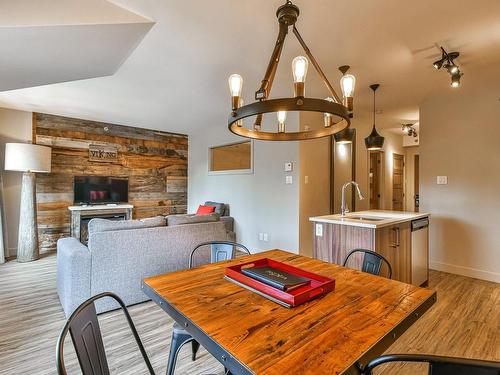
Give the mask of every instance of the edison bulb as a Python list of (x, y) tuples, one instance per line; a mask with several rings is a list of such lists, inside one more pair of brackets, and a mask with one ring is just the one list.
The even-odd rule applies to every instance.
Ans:
[(239, 74), (231, 74), (228, 79), (230, 92), (232, 97), (237, 97), (241, 96), (242, 89), (243, 79)]
[(343, 75), (340, 81), (342, 91), (344, 99), (345, 98), (352, 97), (354, 96), (354, 92), (356, 80), (354, 76), (351, 74), (347, 74)]
[(287, 112), (285, 111), (279, 111), (277, 112), (278, 126), (278, 132), (280, 133), (284, 133), (285, 131), (285, 122), (287, 114)]
[[(329, 113), (324, 113), (324, 127), (330, 127), (333, 123), (333, 118), (331, 114)], [(326, 97), (328, 98), (323, 99), (330, 102), (334, 102), (334, 99), (330, 97)]]
[(308, 68), (308, 61), (306, 57), (302, 56), (298, 56), (293, 59), (292, 64), (292, 68), (294, 80), (295, 83), (301, 82), (305, 82), (306, 77)]

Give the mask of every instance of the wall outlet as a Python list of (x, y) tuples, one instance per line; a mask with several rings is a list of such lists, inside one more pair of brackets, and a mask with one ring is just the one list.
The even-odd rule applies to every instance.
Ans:
[(292, 184), (293, 182), (293, 180), (292, 175), (287, 175), (285, 178), (285, 184)]
[(259, 240), (262, 241), (263, 241), (263, 233), (259, 233), (258, 236)]
[(268, 233), (260, 232), (258, 235), (259, 240), (262, 241), (267, 242), (269, 241), (269, 237)]
[(437, 176), (437, 184), (440, 185), (444, 185), (448, 184), (448, 181), (447, 176)]
[(323, 225), (321, 224), (316, 223), (315, 226), (315, 232), (316, 236), (321, 237), (323, 236)]
[(285, 172), (289, 172), (293, 171), (293, 163), (291, 162), (285, 162), (284, 166), (284, 170)]
[(269, 240), (269, 238), (268, 233), (263, 233), (263, 240), (264, 242), (268, 242)]

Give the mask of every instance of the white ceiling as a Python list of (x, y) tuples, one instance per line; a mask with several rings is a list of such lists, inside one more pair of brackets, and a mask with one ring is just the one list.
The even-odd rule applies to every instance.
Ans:
[(84, 3), (74, 0), (15, 0), (17, 1), (2, 1), (0, 11), (0, 91), (16, 89), (111, 75), (115, 73), (153, 25), (151, 21), (104, 0), (89, 0)]
[[(136, 49), (113, 76), (61, 83), (0, 93), (0, 106), (37, 111), (190, 134), (194, 131), (225, 126), (230, 104), (226, 79), (230, 73), (239, 72), (244, 78), (244, 96), (247, 103), (251, 100), (265, 70), (277, 34), (276, 8), (285, 1), (271, 0), (113, 0), (114, 4), (152, 20), (156, 23)], [(418, 120), (418, 104), (434, 90), (450, 91), (448, 74), (432, 68), (432, 62), (440, 56), (438, 45), (461, 52), (458, 62), (464, 74), (463, 85), (481, 78), (500, 62), (500, 0), (459, 1), (453, 0), (423, 0), (410, 2), (398, 0), (296, 0), (302, 12), (296, 25), (336, 89), (340, 75), (336, 67), (348, 63), (357, 78), (355, 104), (356, 118), (370, 118), (372, 94), (368, 86), (373, 83), (381, 83), (377, 96), (378, 108), (384, 112), (376, 118), (379, 127), (399, 127), (401, 123)], [(293, 56), (303, 53), (291, 33), (287, 41), (273, 91), (274, 96), (290, 96), (292, 92), (290, 63)], [(309, 96), (324, 97), (327, 93), (311, 66), (305, 90)], [(50, 59), (57, 60), (57, 55), (45, 53), (42, 64), (50, 64)], [(90, 47), (75, 40), (75, 44), (84, 52)], [(7, 58), (1, 61), (0, 72), (9, 66)], [(65, 17), (67, 23), (79, 23), (78, 19)], [(10, 24), (0, 16), (0, 25)], [(83, 14), (81, 23), (90, 22)], [(30, 62), (37, 65), (37, 55)], [(2, 15), (5, 1), (0, 3)], [(100, 37), (98, 32), (95, 36), (96, 42)], [(57, 16), (64, 18), (64, 11)]]

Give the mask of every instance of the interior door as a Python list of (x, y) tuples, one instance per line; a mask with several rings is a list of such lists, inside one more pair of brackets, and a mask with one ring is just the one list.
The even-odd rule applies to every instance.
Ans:
[(381, 209), (381, 191), (382, 169), (382, 153), (378, 151), (373, 151), (369, 153), (369, 201), (370, 209)]
[(415, 212), (419, 212), (419, 205), (420, 201), (419, 192), (419, 156), (417, 153), (414, 157), (414, 206)]
[(392, 209), (398, 211), (404, 211), (404, 156), (397, 154), (393, 154), (393, 174), (392, 205)]

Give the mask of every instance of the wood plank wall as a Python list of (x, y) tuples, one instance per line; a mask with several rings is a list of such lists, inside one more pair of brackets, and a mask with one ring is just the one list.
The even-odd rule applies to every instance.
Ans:
[[(125, 177), (129, 177), (129, 203), (134, 204), (133, 217), (140, 218), (177, 213), (185, 213), (187, 209), (187, 169), (188, 139), (186, 135), (175, 134), (124, 126), (64, 117), (38, 113), (33, 114), (34, 141), (38, 144), (52, 147), (52, 172), (48, 174), (37, 174), (37, 194), (38, 224), (40, 248), (42, 252), (55, 249), (57, 240), (70, 235), (70, 216), (67, 207), (73, 204), (73, 186), (74, 176), (91, 175)], [(118, 149), (118, 162), (90, 162), (88, 149), (90, 144), (113, 146)]]

